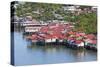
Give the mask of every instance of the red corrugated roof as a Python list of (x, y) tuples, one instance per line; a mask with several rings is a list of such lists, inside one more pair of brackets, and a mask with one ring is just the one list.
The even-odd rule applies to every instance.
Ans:
[(75, 36), (77, 37), (82, 36), (78, 33), (76, 33)]
[(47, 27), (42, 27), (40, 30), (40, 32), (42, 32), (46, 33), (47, 32), (49, 28)]
[(45, 39), (51, 39), (53, 37), (50, 35), (45, 35)]
[(74, 34), (75, 36), (75, 32), (71, 31), (67, 33), (70, 34)]
[[(78, 37), (85, 36), (87, 37), (85, 38), (89, 38), (91, 40), (95, 38), (95, 35), (91, 34), (85, 35), (85, 33), (75, 32), (72, 31), (68, 32), (67, 33), (62, 35), (62, 31), (66, 30), (64, 29), (70, 30), (71, 28), (70, 27), (70, 23), (69, 25), (65, 25), (61, 24), (52, 23), (52, 24), (47, 25), (49, 26), (45, 26), (41, 27), (40, 31), (38, 32), (47, 33), (49, 34), (46, 34), (39, 36), (35, 34), (32, 35), (32, 39), (44, 39), (42, 38), (49, 39), (54, 38), (65, 39), (74, 40)], [(71, 37), (67, 36), (66, 35), (66, 34), (71, 35), (76, 35), (73, 37), (77, 37), (76, 38)], [(80, 40), (76, 40), (76, 44), (77, 43), (83, 42)], [(96, 44), (96, 41), (91, 42), (94, 44)]]
[(31, 39), (34, 40), (38, 39), (37, 38), (37, 35), (35, 34), (33, 34)]
[(92, 34), (89, 34), (85, 36), (90, 39), (94, 39), (95, 37), (96, 36)]
[(77, 44), (79, 44), (83, 41), (80, 40), (76, 40), (75, 43)]
[(76, 40), (72, 37), (68, 37), (68, 40)]
[(97, 40), (92, 40), (92, 44), (97, 44)]

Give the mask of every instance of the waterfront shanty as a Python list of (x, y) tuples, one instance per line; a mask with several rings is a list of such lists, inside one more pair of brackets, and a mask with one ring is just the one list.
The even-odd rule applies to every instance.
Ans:
[[(30, 6), (31, 8), (32, 9), (36, 8), (36, 9), (31, 11), (29, 8), (29, 10), (32, 12), (26, 11), (26, 13), (23, 13), (19, 16), (20, 13), (18, 12), (14, 13), (16, 17), (17, 15), (18, 13), (19, 18), (13, 17), (15, 18), (12, 19), (16, 19), (16, 21), (20, 22), (18, 23), (14, 23), (16, 24), (20, 24), (24, 29), (24, 34), (29, 34), (26, 38), (32, 41), (32, 43), (38, 44), (41, 45), (45, 45), (50, 43), (57, 44), (55, 45), (61, 44), (71, 47), (79, 47), (93, 49), (97, 50), (97, 37), (96, 33), (97, 33), (96, 27), (96, 23), (97, 19), (96, 20), (97, 15), (96, 14), (97, 10), (96, 7), (88, 6), (83, 6), (83, 7), (78, 5), (74, 6), (76, 5), (62, 5), (58, 6), (57, 4), (55, 5), (48, 4), (49, 8), (48, 10), (47, 7), (47, 6), (45, 6), (41, 4), (35, 4), (37, 3), (33, 4), (33, 6), (41, 6), (39, 7), (34, 7), (34, 8)], [(75, 24), (77, 24), (77, 30), (75, 30)], [(92, 31), (91, 32), (91, 27), (94, 30)], [(90, 18), (94, 18), (93, 20)], [(88, 24), (92, 23), (91, 24), (91, 25)], [(25, 6), (27, 5), (22, 5)], [(23, 12), (25, 11), (24, 9)], [(15, 9), (17, 9), (16, 7)], [(27, 10), (27, 8), (25, 9)], [(19, 21), (17, 20), (19, 19)], [(79, 29), (81, 30), (78, 30)]]
[[(30, 28), (27, 30), (31, 31), (31, 35), (27, 36), (26, 38), (32, 41), (32, 43), (39, 45), (56, 44), (54, 45), (65, 45), (72, 48), (85, 48), (90, 49), (97, 50), (97, 39), (95, 35), (93, 34), (87, 34), (81, 31), (76, 31), (72, 30), (74, 29), (74, 24), (70, 23), (50, 23), (46, 25), (42, 25), (42, 23), (40, 26), (36, 25), (38, 26), (33, 26), (33, 28)], [(23, 33), (29, 32), (27, 31)], [(31, 30), (33, 29), (34, 31)]]

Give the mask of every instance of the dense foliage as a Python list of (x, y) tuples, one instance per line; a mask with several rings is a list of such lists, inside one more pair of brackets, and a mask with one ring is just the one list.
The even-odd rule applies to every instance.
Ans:
[[(96, 12), (89, 13), (85, 13), (77, 15), (73, 14), (69, 11), (64, 11), (63, 8), (60, 8), (64, 5), (60, 4), (52, 4), (38, 3), (26, 2), (24, 3), (20, 3), (18, 4), (15, 12), (16, 12), (16, 15), (20, 17), (20, 16), (23, 17), (27, 16), (28, 15), (32, 16), (33, 19), (46, 21), (49, 20), (60, 20), (58, 18), (54, 16), (56, 14), (54, 13), (61, 15), (63, 18), (63, 20), (71, 22), (75, 22), (76, 23), (75, 30), (79, 30), (83, 31), (87, 33), (97, 33), (97, 16)], [(89, 6), (80, 6), (79, 8), (83, 10), (85, 9), (83, 8), (87, 8), (91, 9), (91, 7)], [(37, 13), (33, 12), (35, 11), (39, 12)]]
[(85, 13), (87, 14), (83, 14), (79, 15), (77, 21), (78, 19), (78, 23), (76, 25), (76, 29), (83, 31), (87, 33), (97, 33), (97, 17), (96, 13)]
[[(54, 13), (56, 9), (56, 11), (59, 10), (61, 7), (61, 5), (55, 4), (51, 4), (39, 3), (35, 3), (27, 2), (23, 4), (20, 4), (18, 5), (16, 10), (17, 16), (25, 16), (30, 15), (34, 18), (38, 20), (43, 20), (43, 21), (47, 20), (51, 20), (55, 19), (53, 11)], [(35, 11), (35, 12), (34, 13), (34, 11)], [(35, 13), (36, 12), (38, 13)]]

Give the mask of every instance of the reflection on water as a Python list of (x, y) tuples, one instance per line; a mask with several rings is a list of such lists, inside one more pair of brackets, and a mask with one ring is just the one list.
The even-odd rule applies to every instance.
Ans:
[(14, 48), (15, 52), (15, 65), (23, 65), (38, 64), (44, 64), (55, 63), (59, 63), (74, 62), (78, 62), (89, 61), (93, 61), (97, 60), (97, 53), (92, 51), (86, 50), (76, 50), (68, 48), (65, 46), (57, 45), (59, 46), (55, 45), (51, 45), (41, 46), (32, 44), (31, 42), (26, 40), (22, 34), (21, 32), (14, 32), (14, 33), (15, 38), (14, 36), (15, 45), (14, 43), (15, 48), (14, 46), (15, 50)]

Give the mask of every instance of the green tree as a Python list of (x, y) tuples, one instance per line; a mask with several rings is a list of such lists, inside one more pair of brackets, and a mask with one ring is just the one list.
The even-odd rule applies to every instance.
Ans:
[(79, 31), (79, 28), (82, 32), (83, 31), (87, 33), (97, 33), (97, 14), (95, 13), (85, 13), (87, 14), (83, 14), (79, 15), (77, 21), (79, 21), (76, 25), (76, 29), (78, 29)]
[[(61, 6), (60, 4), (53, 4), (41, 3), (37, 3), (33, 2), (35, 3), (30, 2), (26, 2), (23, 4), (19, 4), (17, 7), (16, 12), (17, 16), (20, 16), (18, 17), (23, 16), (23, 17), (28, 15), (27, 14), (27, 13), (31, 13), (29, 14), (34, 18), (38, 20), (53, 20), (55, 18), (53, 13), (57, 10), (58, 10), (62, 7)], [(38, 13), (34, 13), (34, 11), (38, 11)]]

